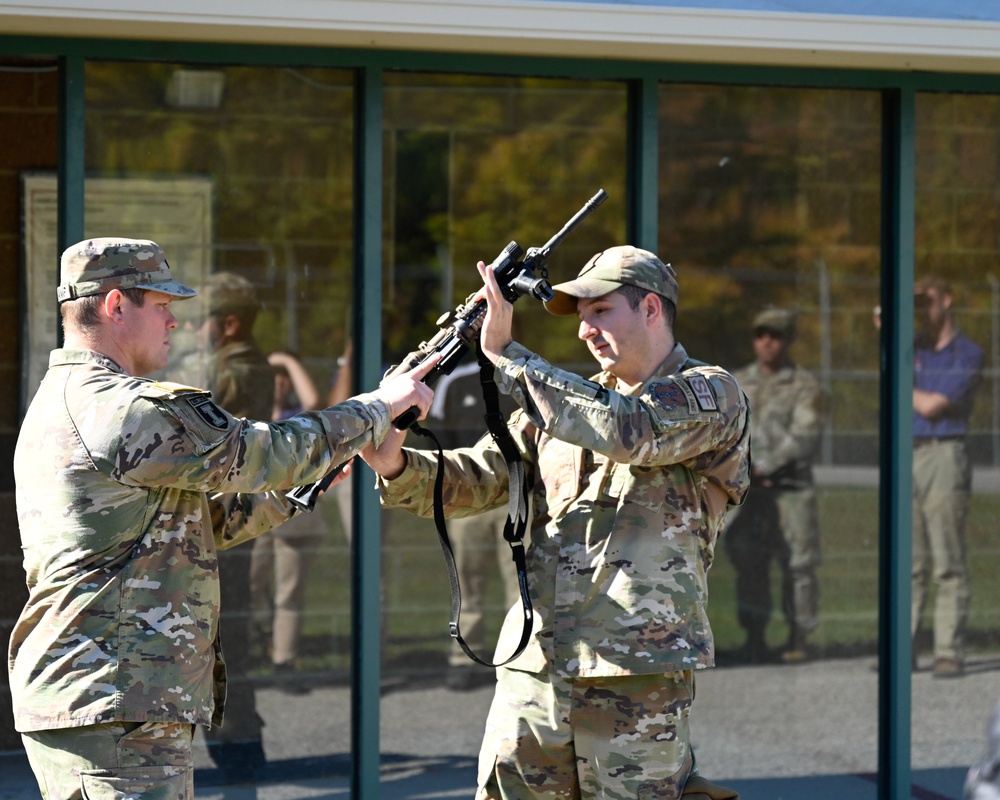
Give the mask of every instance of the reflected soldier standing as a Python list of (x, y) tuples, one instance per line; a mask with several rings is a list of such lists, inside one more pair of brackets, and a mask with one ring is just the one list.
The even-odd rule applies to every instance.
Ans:
[[(268, 421), (272, 416), (275, 380), (273, 368), (259, 348), (253, 335), (253, 329), (260, 305), (255, 288), (249, 280), (236, 273), (225, 271), (211, 274), (201, 291), (206, 314), (198, 332), (198, 340), (203, 351), (194, 355), (205, 359), (205, 383), (193, 383), (210, 391), (215, 402), (233, 416)], [(263, 721), (257, 711), (255, 691), (248, 674), (250, 663), (250, 641), (247, 635), (249, 614), (252, 603), (250, 588), (251, 548), (229, 548), (218, 551), (221, 613), (219, 627), (228, 667), (227, 725), (205, 730), (209, 755), (230, 781), (251, 776), (265, 761), (261, 730)]]
[(756, 664), (770, 659), (765, 636), (772, 610), (770, 563), (777, 558), (782, 574), (782, 608), (789, 627), (789, 640), (781, 658), (788, 663), (808, 659), (807, 638), (818, 625), (819, 589), (816, 570), (821, 560), (820, 533), (812, 468), (823, 424), (824, 393), (816, 377), (793, 362), (788, 351), (796, 330), (793, 312), (772, 308), (760, 312), (753, 321), (754, 362), (734, 373), (747, 395), (752, 412), (751, 431), (752, 489), (745, 504), (733, 513), (723, 540), (736, 571), (737, 618), (747, 637), (741, 652), (742, 659)]

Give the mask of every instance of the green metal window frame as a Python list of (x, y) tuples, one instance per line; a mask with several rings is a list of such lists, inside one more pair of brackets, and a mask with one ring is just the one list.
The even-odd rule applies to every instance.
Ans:
[[(910, 392), (913, 377), (912, 302), (914, 263), (915, 167), (915, 109), (917, 92), (1000, 93), (1000, 76), (958, 73), (923, 74), (894, 71), (733, 66), (488, 55), (467, 55), (377, 50), (0, 36), (0, 55), (57, 57), (60, 65), (59, 240), (61, 247), (83, 237), (84, 155), (84, 65), (87, 58), (274, 66), (300, 65), (353, 69), (356, 75), (354, 283), (358, 310), (354, 320), (356, 388), (377, 384), (381, 352), (381, 249), (383, 73), (394, 70), (514, 75), (626, 81), (629, 87), (628, 230), (636, 245), (657, 249), (658, 89), (661, 82), (872, 90), (881, 92), (883, 115), (881, 302), (883, 314), (880, 354), (881, 411), (880, 428), (879, 744), (877, 796), (882, 800), (907, 800), (911, 797), (910, 542), (912, 471), (912, 410)], [(352, 795), (359, 800), (379, 798), (379, 505), (366, 470), (354, 484), (354, 545), (352, 551)]]

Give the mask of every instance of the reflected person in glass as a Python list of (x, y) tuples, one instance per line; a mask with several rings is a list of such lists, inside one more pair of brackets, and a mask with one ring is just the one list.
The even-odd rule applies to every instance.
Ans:
[(970, 594), (965, 531), (971, 485), (971, 472), (967, 444), (970, 417), (984, 362), (983, 350), (960, 330), (952, 314), (954, 295), (948, 282), (938, 277), (927, 277), (917, 281), (914, 295), (916, 334), (914, 346), (913, 531), (912, 634), (917, 641), (931, 580), (937, 589), (933, 619), (933, 676), (940, 678), (958, 677), (964, 673), (966, 637)]
[(820, 534), (813, 469), (824, 418), (824, 393), (816, 377), (792, 361), (789, 349), (795, 335), (795, 312), (768, 307), (757, 314), (753, 321), (754, 362), (733, 372), (747, 394), (751, 410), (752, 489), (745, 504), (732, 512), (722, 541), (736, 571), (737, 618), (747, 637), (736, 658), (749, 663), (762, 663), (772, 660), (765, 636), (772, 612), (770, 565), (777, 560), (782, 576), (782, 607), (789, 629), (788, 641), (779, 657), (786, 662), (802, 662), (813, 655), (806, 642), (819, 623), (819, 583), (816, 572), (821, 560)]

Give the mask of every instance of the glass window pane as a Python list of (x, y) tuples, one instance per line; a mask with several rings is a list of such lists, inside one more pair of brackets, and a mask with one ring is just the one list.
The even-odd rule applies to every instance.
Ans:
[[(1000, 562), (995, 529), (1000, 497), (996, 476), (1000, 464), (998, 359), (1000, 351), (1000, 286), (996, 273), (1000, 244), (997, 234), (997, 209), (1000, 196), (1000, 97), (995, 95), (917, 94), (916, 270), (915, 323), (913, 586), (914, 649), (919, 659), (912, 692), (912, 759), (916, 773), (949, 776), (949, 786), (960, 787), (969, 762), (985, 756), (987, 723), (996, 701), (1000, 619), (1000, 596), (996, 577)], [(942, 735), (939, 719), (963, 721)]]
[[(158, 376), (212, 389), (217, 401), (235, 414), (268, 419), (327, 404), (348, 339), (352, 303), (353, 81), (349, 71), (299, 68), (209, 67), (162, 63), (89, 62), (86, 71), (86, 235), (151, 238), (163, 247), (177, 278), (203, 291), (199, 297), (172, 305), (182, 324), (172, 337), (171, 364)], [(332, 491), (313, 512), (250, 544), (219, 552), (223, 609), (221, 631), (230, 676), (225, 726), (195, 740), (198, 767), (218, 767), (215, 781), (300, 775), (305, 756), (315, 772), (346, 771), (343, 753), (349, 752), (350, 582), (345, 503)]]
[(735, 371), (751, 400), (754, 479), (746, 504), (730, 518), (718, 544), (710, 578), (710, 608), (719, 668), (698, 674), (698, 697), (692, 715), (696, 754), (703, 774), (750, 789), (754, 781), (777, 777), (845, 776), (844, 797), (874, 797), (874, 783), (853, 776), (877, 770), (877, 674), (872, 669), (878, 634), (878, 334), (871, 315), (879, 297), (880, 99), (876, 92), (690, 85), (661, 86), (660, 197), (660, 249), (677, 267), (681, 289), (677, 334), (692, 356)]
[[(31, 183), (41, 173), (53, 178), (59, 161), (59, 66), (56, 58), (23, 58), (0, 56), (0, 95), (0, 150), (3, 154), (1, 198), (8, 211), (0, 224), (0, 267), (9, 278), (7, 327), (0, 339), (0, 369), (6, 390), (0, 403), (0, 458), (11, 465), (28, 400), (33, 397), (57, 338), (57, 317), (52, 266), (59, 261), (54, 203), (50, 214), (39, 215), (37, 199), (31, 195)], [(9, 642), (16, 622), (29, 597), (20, 533), (16, 514), (14, 477), (11, 469), (8, 490), (0, 493), (0, 514), (8, 520), (0, 549), (0, 639)], [(0, 713), (9, 722), (0, 728), (0, 751), (19, 754), (24, 746), (20, 734), (15, 730), (11, 695), (6, 677), (0, 700)], [(3, 777), (7, 787), (13, 783), (14, 768)], [(26, 792), (32, 784), (24, 783)]]
[[(482, 285), (475, 262), (491, 262), (512, 239), (524, 248), (543, 246), (602, 187), (610, 198), (561, 243), (548, 263), (552, 283), (570, 279), (594, 252), (622, 241), (625, 229), (626, 85), (618, 83), (398, 72), (385, 75), (385, 218), (384, 351), (386, 363), (396, 363), (437, 331), (435, 320)], [(383, 527), (383, 570), (385, 606), (384, 678), (394, 690), (382, 705), (382, 752), (430, 757), (460, 756), (470, 784), (495, 679), (493, 670), (477, 665), (451, 643), (448, 631), (450, 600), (448, 576), (432, 522), (393, 509), (386, 512)], [(461, 571), (463, 637), (480, 657), (490, 661), (506, 608), (518, 601), (509, 547), (497, 537), (500, 512), (448, 523)], [(549, 315), (537, 300), (523, 296), (515, 305), (515, 338), (548, 359), (589, 375), (598, 371), (577, 335), (576, 321)], [(425, 423), (448, 446), (473, 443), (485, 430), (478, 376), (464, 372), (476, 360), (471, 354), (438, 390), (439, 407)], [(408, 710), (414, 701), (433, 697), (443, 713), (419, 717)], [(413, 446), (429, 446), (411, 435)]]

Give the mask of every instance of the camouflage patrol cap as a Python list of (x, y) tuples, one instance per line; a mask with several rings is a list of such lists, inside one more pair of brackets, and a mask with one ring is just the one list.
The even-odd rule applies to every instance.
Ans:
[(629, 245), (611, 247), (593, 256), (581, 270), (577, 279), (553, 286), (554, 298), (545, 303), (546, 310), (555, 315), (571, 315), (577, 312), (577, 300), (581, 298), (593, 299), (615, 291), (623, 285), (631, 285), (665, 297), (676, 304), (679, 292), (675, 271), (671, 265), (663, 262), (651, 252)]
[(791, 311), (775, 308), (766, 308), (758, 313), (753, 320), (753, 331), (765, 330), (779, 334), (787, 338), (793, 337), (795, 332), (795, 314)]
[(56, 291), (59, 303), (116, 289), (137, 288), (162, 292), (180, 298), (192, 297), (198, 292), (173, 279), (162, 249), (152, 241), (120, 238), (95, 238), (80, 242), (66, 249), (61, 258), (61, 281)]

